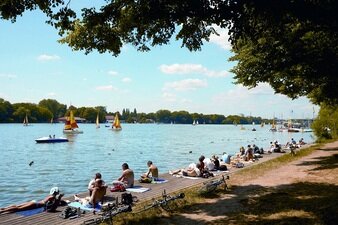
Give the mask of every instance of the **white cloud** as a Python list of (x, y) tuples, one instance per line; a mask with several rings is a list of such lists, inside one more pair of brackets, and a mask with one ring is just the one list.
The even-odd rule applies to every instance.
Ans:
[(58, 60), (62, 59), (58, 56), (56, 55), (52, 55), (42, 54), (38, 56), (37, 59), (39, 61), (52, 61)]
[(162, 98), (166, 101), (171, 102), (175, 102), (176, 100), (176, 95), (168, 92), (164, 92), (162, 95)]
[(230, 50), (231, 49), (231, 45), (229, 41), (228, 29), (221, 28), (217, 26), (213, 26), (216, 31), (219, 35), (213, 34), (211, 34), (210, 38), (210, 42), (215, 44), (226, 50)]
[(183, 100), (182, 98), (180, 102), (183, 104), (191, 103), (193, 102), (189, 99), (187, 99), (183, 98)]
[(186, 79), (184, 80), (178, 81), (165, 83), (163, 90), (173, 90), (180, 91), (195, 90), (199, 88), (203, 88), (208, 86), (207, 82), (206, 80), (194, 79)]
[(114, 76), (118, 75), (118, 72), (114, 71), (108, 71), (108, 74)]
[(107, 85), (105, 86), (98, 86), (94, 89), (101, 91), (115, 91), (119, 90), (111, 85)]
[(50, 92), (46, 94), (48, 95), (46, 96), (56, 96), (56, 93), (52, 92)]
[(207, 75), (209, 77), (224, 77), (228, 76), (229, 72), (227, 71), (208, 71), (204, 74)]
[[(274, 94), (274, 90), (269, 85), (265, 83), (261, 83), (256, 87), (249, 90), (245, 87), (238, 85), (234, 86), (233, 89), (220, 93), (212, 97), (211, 101), (212, 106), (211, 107), (216, 110), (218, 107), (220, 112), (226, 110), (228, 114), (238, 114), (243, 113), (244, 115), (248, 115), (261, 116), (267, 118), (272, 118), (274, 115), (280, 118), (305, 118), (312, 117), (312, 104), (309, 104), (309, 100), (304, 97), (297, 99), (293, 100), (283, 95), (279, 94)], [(290, 114), (293, 109), (293, 115)], [(300, 115), (302, 111), (304, 115)]]
[(176, 64), (168, 65), (164, 64), (160, 66), (161, 73), (162, 72), (168, 74), (181, 74), (200, 73), (204, 73), (208, 70), (199, 64)]
[(0, 78), (9, 78), (7, 79), (17, 78), (17, 76), (13, 74), (1, 74), (0, 72)]
[(168, 65), (164, 64), (159, 67), (161, 71), (162, 72), (166, 74), (201, 74), (205, 75), (209, 77), (224, 77), (228, 75), (228, 72), (226, 71), (216, 71), (210, 70), (200, 64), (176, 64)]
[(130, 78), (126, 77), (122, 79), (122, 82), (127, 83), (131, 82), (133, 80)]

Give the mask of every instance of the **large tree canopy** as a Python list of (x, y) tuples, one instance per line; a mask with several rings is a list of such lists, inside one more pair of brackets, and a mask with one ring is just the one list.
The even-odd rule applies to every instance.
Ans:
[(26, 10), (40, 9), (50, 18), (48, 22), (58, 28), (62, 37), (61, 42), (68, 44), (73, 50), (83, 50), (87, 53), (96, 50), (101, 53), (108, 52), (117, 57), (123, 44), (131, 44), (141, 51), (148, 51), (153, 46), (167, 44), (173, 36), (178, 40), (182, 40), (182, 45), (190, 50), (200, 50), (204, 41), (208, 41), (211, 34), (215, 34), (214, 26), (229, 29), (230, 39), (235, 55), (230, 59), (239, 63), (232, 70), (235, 74), (236, 82), (248, 87), (255, 87), (261, 82), (267, 82), (272, 86), (276, 93), (281, 93), (293, 98), (301, 96), (307, 96), (316, 104), (324, 103), (338, 104), (337, 72), (338, 58), (338, 2), (330, 0), (278, 0), (274, 1), (254, 0), (109, 0), (99, 9), (94, 8), (83, 8), (81, 16), (76, 17), (75, 13), (70, 7), (71, 3), (60, 0), (50, 0), (46, 1), (34, 0), (27, 1), (17, 0), (4, 0), (0, 5), (0, 14), (2, 19), (9, 19), (13, 21)]

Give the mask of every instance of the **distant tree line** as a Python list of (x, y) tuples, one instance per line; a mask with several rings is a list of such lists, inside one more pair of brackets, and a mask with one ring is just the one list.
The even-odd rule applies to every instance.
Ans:
[(271, 120), (263, 119), (260, 117), (246, 117), (243, 115), (231, 115), (227, 116), (216, 114), (207, 115), (196, 113), (190, 113), (186, 111), (176, 111), (172, 112), (168, 110), (159, 110), (154, 113), (137, 113), (136, 107), (132, 112), (128, 109), (123, 109), (122, 112), (107, 112), (105, 106), (87, 107), (80, 107), (78, 108), (72, 105), (67, 108), (66, 104), (59, 103), (57, 100), (51, 99), (43, 99), (38, 104), (30, 103), (16, 103), (12, 104), (5, 100), (0, 98), (0, 123), (21, 123), (27, 114), (30, 123), (44, 123), (54, 121), (60, 117), (68, 116), (71, 109), (75, 115), (73, 116), (84, 118), (88, 122), (95, 122), (97, 115), (99, 115), (100, 122), (105, 122), (105, 117), (108, 115), (114, 115), (118, 113), (120, 117), (120, 119), (126, 123), (159, 123), (192, 124), (194, 120), (200, 124), (253, 124), (251, 123), (259, 124), (263, 122), (267, 123), (271, 123)]

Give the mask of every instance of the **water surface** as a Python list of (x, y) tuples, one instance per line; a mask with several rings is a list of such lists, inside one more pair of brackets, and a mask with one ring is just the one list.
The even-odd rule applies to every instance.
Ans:
[[(102, 125), (100, 129), (96, 129), (94, 124), (80, 124), (80, 129), (85, 132), (81, 134), (68, 136), (70, 142), (51, 144), (36, 144), (34, 140), (39, 137), (51, 135), (62, 136), (63, 124), (35, 124), (25, 127), (20, 124), (0, 124), (0, 150), (1, 154), (0, 167), (1, 174), (0, 179), (0, 207), (11, 204), (32, 200), (39, 200), (49, 193), (50, 187), (57, 186), (67, 195), (86, 191), (88, 182), (96, 172), (101, 172), (105, 181), (109, 183), (121, 174), (121, 164), (127, 162), (134, 171), (137, 178), (147, 170), (146, 162), (151, 159), (159, 168), (161, 174), (171, 169), (184, 167), (192, 162), (196, 162), (201, 153), (208, 157), (214, 154), (220, 155), (225, 151), (229, 153), (234, 153), (238, 151), (239, 147), (254, 144), (265, 149), (269, 146), (270, 141), (277, 140), (282, 143), (289, 141), (292, 137), (298, 140), (303, 137), (307, 143), (313, 141), (312, 133), (305, 133), (269, 132), (269, 127), (256, 126), (257, 131), (251, 131), (252, 125), (246, 126), (247, 130), (240, 130), (240, 126), (226, 125), (193, 125), (122, 124), (123, 128), (121, 132), (112, 131)], [(35, 162), (30, 166), (28, 164), (33, 161)]]

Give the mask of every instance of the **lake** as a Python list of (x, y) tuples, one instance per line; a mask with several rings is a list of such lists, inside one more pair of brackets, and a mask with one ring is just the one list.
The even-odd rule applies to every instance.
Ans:
[[(245, 130), (240, 130), (240, 126), (226, 125), (200, 125), (194, 126), (190, 125), (140, 124), (122, 124), (123, 130), (119, 132), (113, 131), (101, 124), (101, 128), (97, 129), (94, 124), (79, 124), (80, 128), (85, 133), (68, 136), (70, 142), (51, 144), (36, 144), (35, 139), (44, 136), (53, 135), (66, 137), (62, 132), (63, 124), (35, 124), (25, 127), (21, 124), (0, 124), (0, 148), (1, 154), (0, 169), (2, 173), (0, 180), (0, 207), (31, 200), (40, 200), (48, 194), (51, 187), (58, 186), (65, 195), (70, 195), (80, 192), (86, 192), (88, 183), (97, 171), (101, 173), (107, 184), (121, 175), (121, 164), (127, 162), (134, 171), (136, 179), (147, 170), (146, 162), (151, 159), (159, 168), (161, 174), (173, 169), (185, 167), (192, 162), (196, 162), (201, 154), (209, 158), (213, 154), (221, 155), (225, 151), (232, 154), (238, 151), (239, 147), (254, 144), (265, 149), (269, 146), (270, 141), (276, 140), (284, 144), (292, 138), (298, 141), (301, 137), (307, 142), (313, 142), (314, 138), (312, 133), (269, 132), (270, 126), (261, 127), (256, 125), (257, 132), (251, 131), (252, 125), (247, 125)], [(30, 166), (31, 161), (35, 162)]]

